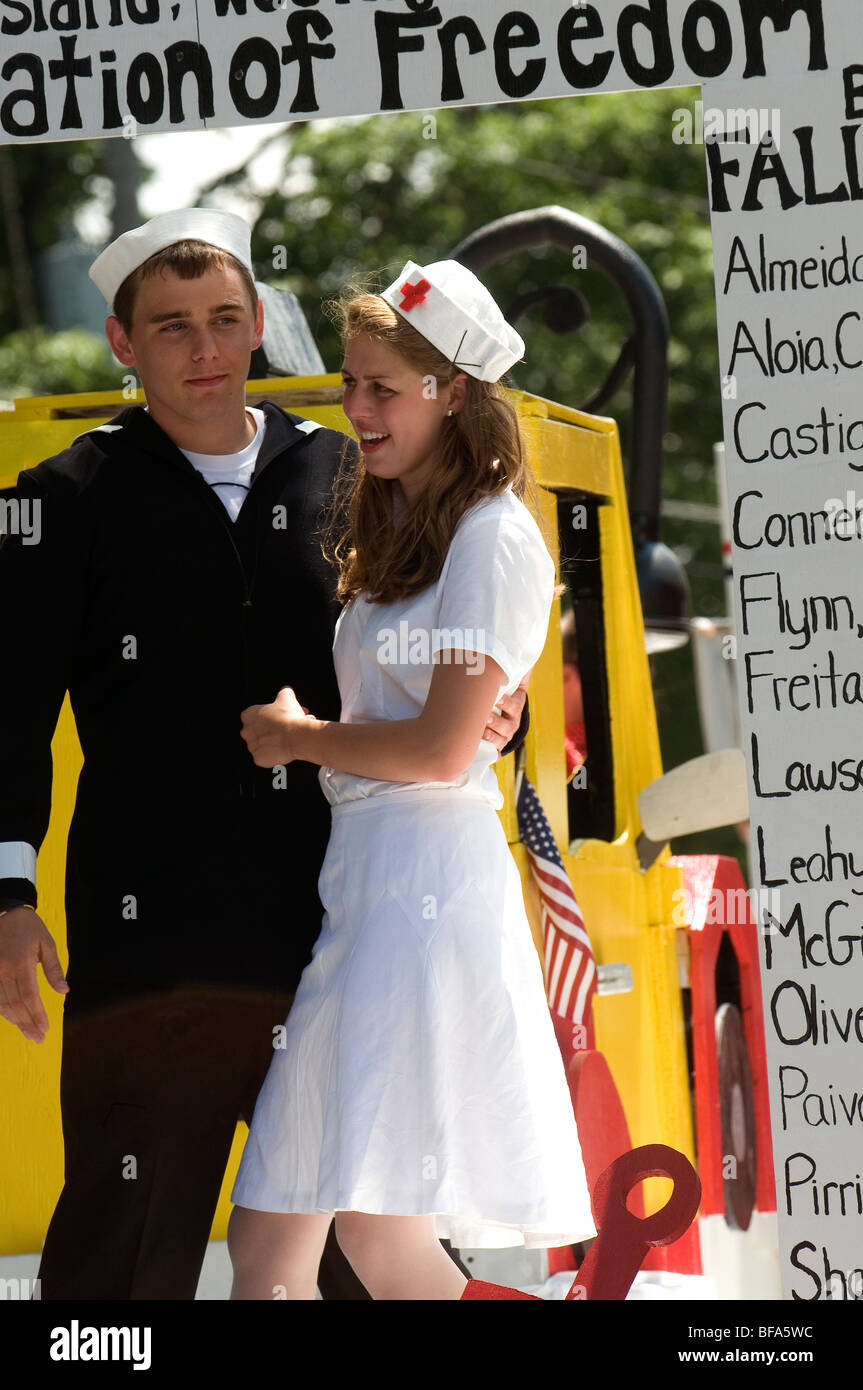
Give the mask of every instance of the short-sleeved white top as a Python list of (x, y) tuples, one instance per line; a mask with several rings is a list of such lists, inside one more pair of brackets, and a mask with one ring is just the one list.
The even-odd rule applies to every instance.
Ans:
[[(413, 597), (390, 604), (372, 604), (360, 595), (342, 611), (335, 631), (334, 660), (342, 703), (341, 722), (361, 723), (418, 717), (426, 702), (437, 652), (452, 651), (451, 659), (477, 665), (486, 656), (498, 663), (506, 678), (497, 695), (512, 692), (539, 657), (545, 643), (554, 584), (554, 565), (537, 526), (526, 507), (509, 490), (474, 506), (459, 522), (437, 582)], [(319, 775), (324, 793), (331, 804), (424, 788), (432, 792), (459, 788), (499, 808), (503, 801), (492, 766), (498, 755), (494, 745), (483, 740), (471, 765), (454, 783), (397, 783), (365, 778), (323, 767)]]

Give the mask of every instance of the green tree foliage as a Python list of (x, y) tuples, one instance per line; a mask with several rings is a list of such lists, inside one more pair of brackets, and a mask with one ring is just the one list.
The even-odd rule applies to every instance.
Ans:
[[(12, 245), (14, 216), (24, 241), (24, 250), (30, 261), (39, 253), (48, 249), (70, 228), (73, 212), (92, 196), (103, 171), (103, 142), (89, 141), (6, 146), (1, 153), (6, 164), (2, 213), (0, 217), (0, 338), (28, 325), (21, 319), (20, 302), (15, 283), (16, 270)], [(40, 310), (37, 297), (35, 309)]]
[(12, 399), (24, 395), (50, 395), (116, 389), (118, 382), (118, 369), (106, 341), (83, 329), (76, 329), (53, 334), (42, 328), (14, 332), (0, 342), (0, 398)]
[[(682, 431), (681, 448), (703, 428), (714, 438), (719, 421), (711, 254), (703, 150), (672, 141), (672, 111), (694, 92), (626, 94), (438, 112), (434, 118), (417, 113), (351, 122), (306, 124), (290, 136), (284, 176), (297, 192), (274, 191), (262, 201), (252, 246), (261, 275), (273, 279), (274, 247), (285, 246), (285, 282), (300, 296), (328, 362), (337, 362), (338, 346), (320, 310), (321, 297), (338, 290), (356, 271), (376, 272), (384, 282), (400, 269), (408, 252), (418, 262), (443, 257), (467, 234), (492, 219), (523, 209), (557, 203), (591, 218), (626, 240), (646, 261), (663, 290), (671, 317), (672, 415)], [(615, 290), (595, 271), (575, 269), (564, 252), (550, 248), (489, 269), (485, 278), (504, 305), (526, 290), (556, 282), (584, 290), (591, 302), (592, 320), (578, 338), (560, 339), (538, 320), (523, 323), (528, 341), (527, 360), (514, 373), (520, 386), (576, 404), (590, 396), (610, 365), (627, 330), (627, 314)], [(710, 417), (692, 415), (694, 403), (702, 401)], [(617, 411), (625, 425), (625, 395)]]
[[(721, 432), (711, 246), (703, 148), (674, 143), (672, 111), (698, 96), (694, 88), (669, 92), (591, 96), (565, 100), (441, 111), (432, 117), (417, 113), (350, 122), (308, 123), (288, 133), (284, 186), (263, 198), (252, 247), (261, 278), (286, 284), (299, 295), (328, 366), (337, 368), (340, 349), (320, 303), (357, 273), (377, 273), (377, 284), (389, 282), (409, 254), (417, 262), (445, 257), (464, 236), (490, 220), (526, 208), (556, 203), (585, 215), (617, 234), (643, 257), (663, 291), (671, 323), (669, 417), (666, 451), (667, 494), (712, 501), (711, 446)], [(512, 374), (518, 386), (577, 406), (587, 401), (605, 376), (630, 328), (627, 311), (617, 291), (596, 270), (575, 268), (565, 253), (554, 247), (491, 267), (484, 277), (504, 307), (528, 290), (557, 283), (582, 290), (590, 302), (591, 319), (578, 335), (559, 336), (546, 326), (538, 309), (519, 322), (527, 343), (526, 360)], [(700, 612), (717, 612), (721, 602), (713, 582), (701, 594), (697, 564), (692, 572)], [(626, 446), (629, 429), (629, 391), (625, 386), (612, 406)]]

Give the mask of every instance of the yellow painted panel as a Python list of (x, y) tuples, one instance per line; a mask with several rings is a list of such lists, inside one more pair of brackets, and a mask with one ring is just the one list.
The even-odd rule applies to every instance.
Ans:
[[(46, 985), (40, 971), (40, 990), (49, 1020), (49, 1032), (42, 1045), (26, 1041), (16, 1028), (0, 1022), (0, 1090), (3, 1096), (3, 1126), (0, 1140), (0, 1255), (38, 1250), (63, 1179), (63, 1152), (59, 1112), (59, 1082), (62, 1006), (62, 997)], [(50, 827), (38, 859), (39, 912), (55, 939), (63, 967), (67, 966), (64, 902), (65, 844), (82, 759), (68, 697), (62, 710), (52, 746), (55, 769)]]

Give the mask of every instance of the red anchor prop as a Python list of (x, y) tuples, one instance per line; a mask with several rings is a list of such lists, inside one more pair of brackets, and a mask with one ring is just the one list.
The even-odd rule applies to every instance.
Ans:
[[(695, 1169), (682, 1153), (665, 1145), (653, 1144), (628, 1151), (616, 1159), (602, 1172), (595, 1185), (592, 1203), (598, 1231), (567, 1295), (567, 1300), (623, 1300), (650, 1247), (669, 1244), (683, 1235), (696, 1215), (701, 1196), (701, 1184)], [(659, 1211), (648, 1217), (635, 1216), (627, 1207), (627, 1195), (636, 1185), (648, 1177), (670, 1177), (674, 1185), (668, 1201)], [(504, 1286), (477, 1280), (468, 1280), (461, 1300), (538, 1300), (536, 1296)]]

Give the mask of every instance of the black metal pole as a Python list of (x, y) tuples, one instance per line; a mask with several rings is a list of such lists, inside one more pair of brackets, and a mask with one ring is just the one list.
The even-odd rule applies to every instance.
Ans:
[(616, 236), (590, 220), (564, 208), (554, 205), (507, 216), (491, 223), (465, 238), (450, 254), (477, 274), (496, 262), (545, 245), (557, 245), (571, 254), (576, 247), (584, 246), (589, 261), (617, 286), (627, 303), (634, 328), (633, 412), (629, 456), (629, 506), (634, 545), (659, 539), (663, 446), (666, 422), (668, 377), (667, 350), (669, 331), (665, 305), (657, 283), (640, 257)]

